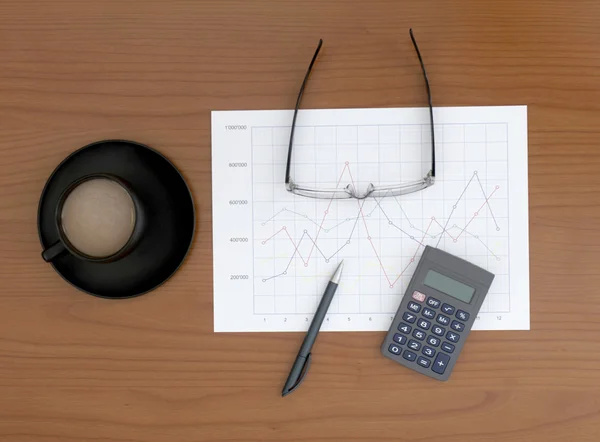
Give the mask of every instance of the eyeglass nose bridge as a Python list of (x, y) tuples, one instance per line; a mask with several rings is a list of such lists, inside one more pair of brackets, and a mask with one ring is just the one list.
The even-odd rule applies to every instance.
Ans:
[(351, 184), (348, 184), (344, 189), (344, 191), (354, 198), (357, 199), (361, 200), (366, 198), (370, 196), (375, 190), (375, 186), (371, 183), (369, 183), (369, 184), (366, 191), (365, 192), (361, 194), (357, 192), (356, 187)]

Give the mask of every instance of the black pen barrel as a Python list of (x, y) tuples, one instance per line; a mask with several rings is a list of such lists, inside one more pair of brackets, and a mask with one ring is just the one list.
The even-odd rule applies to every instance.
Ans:
[(339, 285), (331, 281), (330, 281), (327, 286), (309, 328), (301, 347), (298, 356), (307, 357), (317, 337), (334, 295)]

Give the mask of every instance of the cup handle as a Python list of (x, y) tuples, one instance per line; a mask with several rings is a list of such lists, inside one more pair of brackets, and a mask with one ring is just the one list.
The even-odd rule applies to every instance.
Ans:
[(66, 247), (64, 245), (61, 241), (57, 241), (42, 252), (42, 257), (44, 261), (49, 262), (53, 260), (60, 255), (66, 251)]

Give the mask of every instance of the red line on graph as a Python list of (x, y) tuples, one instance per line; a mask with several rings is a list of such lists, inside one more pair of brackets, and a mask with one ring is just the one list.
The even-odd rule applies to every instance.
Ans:
[[(418, 245), (410, 261), (407, 265), (398, 276), (391, 285), (391, 287), (393, 287), (404, 273), (405, 273), (409, 266), (413, 263), (421, 245)], [(433, 216), (427, 228), (424, 233), (422, 241), (424, 240), (432, 224), (435, 220)]]
[[(374, 244), (371, 238), (361, 205), (358, 199), (357, 202), (359, 209), (365, 228), (367, 234), (367, 238), (371, 245), (379, 263), (384, 275), (386, 278), (390, 287), (394, 287), (385, 269)], [(356, 189), (352, 174), (350, 168), (348, 170), (353, 188)]]
[(287, 228), (285, 231), (290, 241), (294, 247), (295, 249), (295, 251), (302, 260), (305, 265), (307, 265), (309, 261), (305, 261), (300, 252), (298, 248), (287, 230)]
[(498, 188), (499, 187), (496, 187), (485, 200), (483, 204), (480, 207), (474, 214), (468, 222), (454, 240), (455, 241), (459, 240), (458, 239), (470, 224), (478, 214), (481, 209), (487, 204), (490, 198), (491, 198)]
[(442, 232), (440, 234), (441, 236), (444, 232), (445, 233), (449, 236), (454, 240), (457, 239), (450, 234), (448, 230), (446, 230), (442, 224), (441, 224), (437, 219), (433, 221), (442, 229)]
[[(322, 220), (320, 224), (312, 246), (307, 259), (305, 263), (307, 265), (311, 257), (320, 233), (322, 229), (325, 219), (328, 214), (333, 201), (333, 194), (325, 211)], [(335, 188), (338, 189), (340, 183), (346, 170), (350, 171), (348, 167), (348, 162), (346, 162), (344, 167), (341, 173)]]
[(270, 240), (280, 233), (282, 231), (286, 230), (286, 228), (285, 226), (283, 227), (271, 236), (268, 238), (262, 241), (262, 243), (263, 245), (267, 243)]

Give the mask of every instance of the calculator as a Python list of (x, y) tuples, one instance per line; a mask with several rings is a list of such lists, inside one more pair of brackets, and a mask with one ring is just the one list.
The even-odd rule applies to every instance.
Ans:
[(384, 356), (418, 372), (438, 380), (445, 381), (449, 378), (477, 315), (494, 278), (492, 273), (453, 255), (433, 247), (426, 246), (391, 326), (384, 340), (381, 350)]

